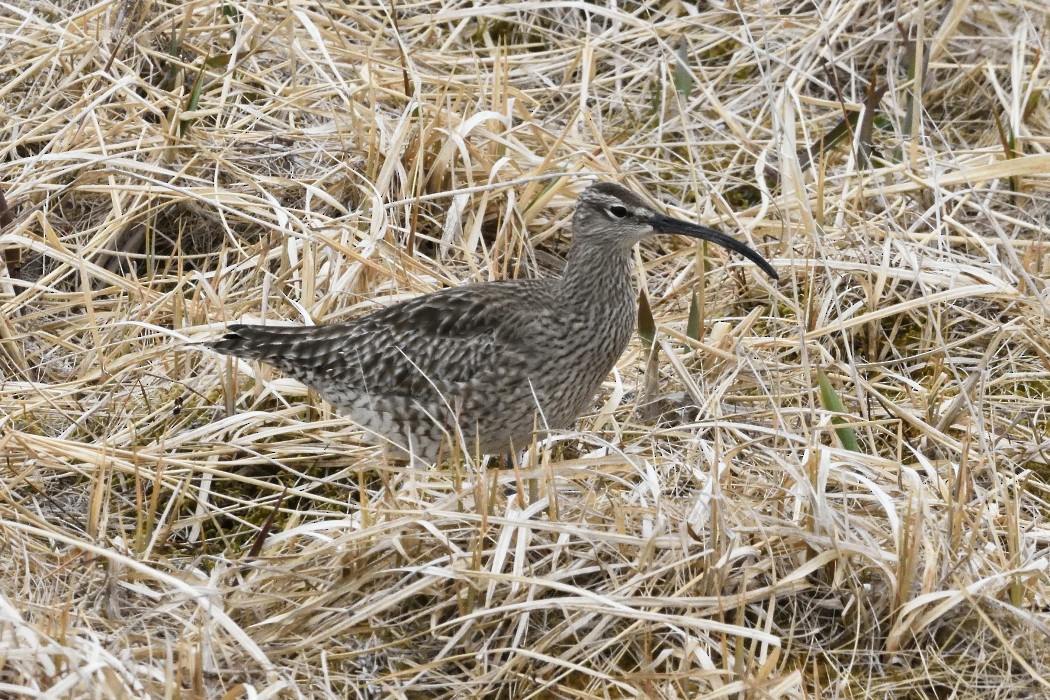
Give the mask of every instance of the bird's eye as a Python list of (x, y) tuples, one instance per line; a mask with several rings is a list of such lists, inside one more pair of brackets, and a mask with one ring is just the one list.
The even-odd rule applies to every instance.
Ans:
[(627, 216), (628, 212), (627, 208), (623, 206), (618, 205), (614, 205), (607, 208), (606, 212), (614, 218), (621, 219)]

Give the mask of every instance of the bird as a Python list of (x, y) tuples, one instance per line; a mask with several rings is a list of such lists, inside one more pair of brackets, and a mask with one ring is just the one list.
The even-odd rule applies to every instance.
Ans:
[(718, 230), (661, 214), (636, 193), (614, 182), (595, 182), (580, 193), (572, 221), (572, 237), (564, 270), (559, 278), (490, 281), (447, 288), (396, 303), (345, 322), (309, 326), (229, 325), (224, 336), (205, 345), (221, 354), (266, 362), (315, 390), (396, 456), (434, 464), (452, 455), (455, 447), (476, 455), (513, 455), (550, 431), (568, 429), (593, 400), (632, 336), (636, 317), (636, 292), (631, 271), (634, 245), (653, 235), (677, 234), (711, 242), (745, 256), (776, 281), (778, 272), (757, 251)]

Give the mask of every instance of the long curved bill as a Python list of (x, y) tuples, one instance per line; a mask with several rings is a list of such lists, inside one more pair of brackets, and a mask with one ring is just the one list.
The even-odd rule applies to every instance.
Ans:
[(739, 253), (756, 264), (768, 275), (777, 281), (780, 277), (767, 260), (756, 251), (745, 244), (718, 230), (662, 215), (654, 215), (650, 221), (655, 233), (664, 234), (678, 234), (712, 242), (730, 250)]

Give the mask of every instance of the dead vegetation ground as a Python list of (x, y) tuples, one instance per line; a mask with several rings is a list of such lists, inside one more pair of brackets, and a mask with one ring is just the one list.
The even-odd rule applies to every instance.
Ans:
[[(17, 1), (0, 6), (0, 610), (0, 693), (6, 697), (1025, 698), (1048, 695), (1047, 408), (1050, 391), (1045, 232), (1050, 211), (1049, 7), (1041, 0), (929, 2), (435, 2)], [(267, 368), (235, 364), (191, 346), (237, 318), (338, 321), (392, 300), (471, 280), (551, 273), (564, 250), (573, 197), (594, 176), (648, 192), (671, 211), (739, 234), (775, 262), (782, 280), (774, 285), (748, 264), (676, 240), (643, 248), (638, 269), (654, 315), (658, 361), (636, 340), (578, 431), (533, 450), (519, 470), (497, 471), (472, 462), (415, 472), (384, 463), (327, 404)]]

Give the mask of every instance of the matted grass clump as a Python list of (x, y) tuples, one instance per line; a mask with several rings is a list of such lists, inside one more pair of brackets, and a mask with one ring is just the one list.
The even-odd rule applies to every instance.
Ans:
[[(1049, 7), (1040, 2), (597, 3), (71, 2), (20, 0), (0, 10), (0, 696), (72, 697), (1032, 698), (1050, 693), (1048, 514), (1050, 354), (1045, 230), (1050, 217)], [(764, 252), (782, 276), (776, 284), (745, 261), (682, 240), (658, 241), (639, 250), (638, 280), (652, 314), (576, 431), (534, 446), (512, 470), (469, 459), (425, 471), (394, 463), (313, 393), (264, 366), (234, 362), (195, 346), (237, 319), (334, 322), (410, 296), (469, 281), (557, 274), (576, 193), (596, 178), (621, 181), (677, 216), (721, 227)]]

